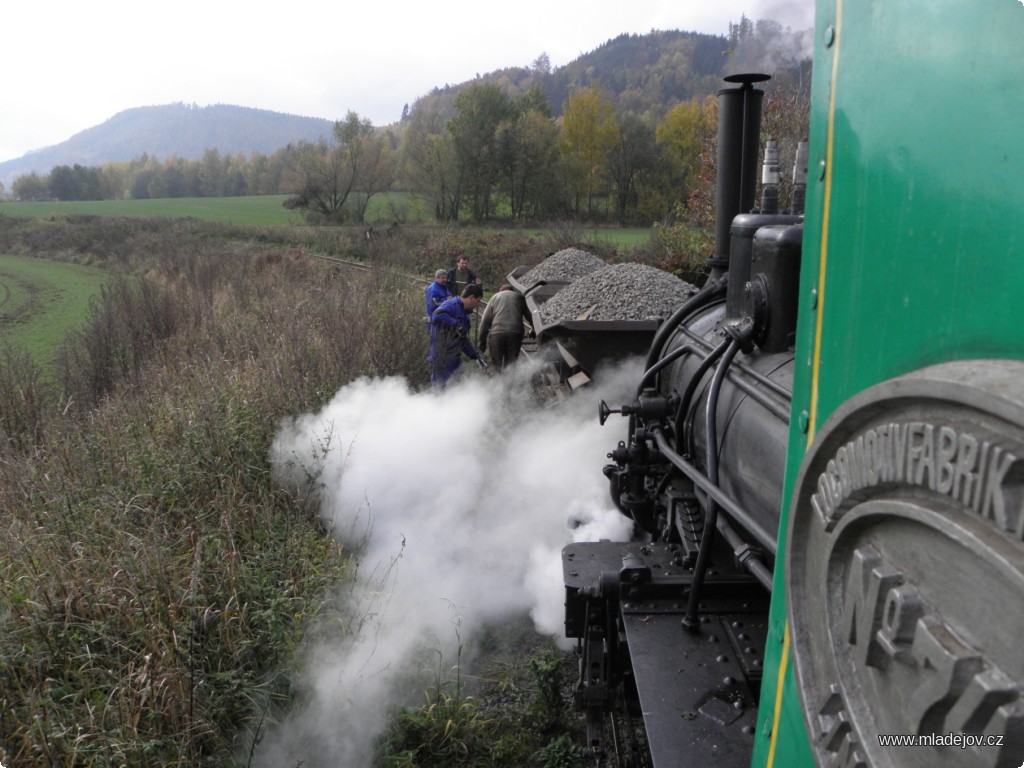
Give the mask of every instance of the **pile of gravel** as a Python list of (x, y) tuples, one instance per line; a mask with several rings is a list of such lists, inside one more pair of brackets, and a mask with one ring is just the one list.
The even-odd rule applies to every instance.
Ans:
[(541, 281), (571, 282), (606, 266), (603, 260), (585, 251), (575, 248), (567, 248), (550, 255), (542, 262), (517, 279), (525, 286), (529, 286)]
[(695, 286), (659, 269), (634, 263), (608, 265), (579, 279), (561, 290), (540, 306), (540, 312), (547, 324), (575, 319), (598, 320), (632, 320), (665, 319), (698, 290)]

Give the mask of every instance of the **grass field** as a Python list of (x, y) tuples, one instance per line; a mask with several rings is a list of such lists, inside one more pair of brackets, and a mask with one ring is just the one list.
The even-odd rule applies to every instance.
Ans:
[[(466, 254), (487, 286), (497, 285), (517, 264), (535, 264), (559, 248), (616, 243), (599, 254), (611, 260), (632, 257), (619, 243), (651, 237), (650, 231), (552, 224), (548, 229), (406, 224), (367, 242), (360, 229), (224, 225), (259, 197), (217, 201), (224, 219), (169, 218), (187, 201), (51, 206), (49, 215), (26, 203), (30, 218), (5, 214), (11, 204), (0, 204), (0, 762), (32, 766), (164, 765), (171, 767), (249, 765), (260, 743), (272, 744), (270, 725), (304, 717), (305, 660), (326, 643), (378, 630), (346, 594), (359, 591), (357, 548), (325, 536), (319, 491), (334, 481), (326, 457), (354, 446), (341, 429), (310, 448), (315, 455), (309, 468), (297, 459), (292, 480), (278, 478), (272, 458), (281, 431), (337, 401), (340, 389), (401, 378), (412, 393), (429, 392), (421, 288), (389, 273), (428, 274)], [(466, 688), (457, 663), (454, 683), (442, 672), (453, 658), (434, 632), (414, 632), (428, 656), (427, 706), (398, 712), (376, 765), (408, 765), (416, 750), (444, 749), (432, 762), (475, 766), (582, 765), (571, 737), (582, 740), (581, 721), (561, 701), (574, 662), (519, 633), (501, 638), (500, 666), (481, 665)], [(500, 646), (486, 631), (467, 655), (484, 659)], [(377, 262), (381, 268), (362, 273), (318, 256)], [(6, 351), (5, 339), (32, 351), (41, 369)], [(420, 670), (420, 659), (397, 659), (393, 668)], [(65, 352), (60, 366), (45, 365), (58, 347)], [(655, 248), (637, 249), (636, 256), (659, 256)]]
[[(0, 202), (0, 215), (40, 218), (71, 215), (190, 218), (240, 225), (269, 226), (300, 226), (305, 224), (300, 212), (283, 208), (285, 195), (221, 198), (178, 198), (143, 200), (51, 202)], [(581, 240), (588, 242), (607, 242), (619, 248), (629, 248), (650, 238), (651, 228), (624, 228), (608, 226), (604, 227), (579, 227)], [(422, 206), (404, 195), (394, 194), (372, 200), (367, 216), (369, 223), (390, 221), (389, 200), (403, 207), (410, 222), (423, 223)], [(499, 226), (489, 230), (539, 234), (547, 231), (542, 226), (507, 230)]]
[[(86, 318), (89, 302), (109, 276), (101, 270), (59, 262), (22, 256), (0, 255), (0, 340), (28, 350), (39, 364), (47, 366), (67, 333)], [(70, 216), (184, 218), (254, 227), (305, 227), (301, 215), (282, 206), (285, 195), (224, 198), (186, 198), (142, 200), (61, 202), (0, 202), (0, 216), (54, 220)], [(582, 247), (603, 245), (623, 254), (651, 239), (651, 229), (645, 228), (591, 227), (559, 225), (563, 241), (567, 236)], [(452, 227), (439, 224), (411, 225), (467, 234), (484, 229), (490, 233), (505, 233), (541, 239), (552, 231), (541, 227), (514, 228), (501, 226), (484, 228), (465, 226)], [(382, 196), (375, 210), (380, 216), (387, 213), (388, 200)], [(417, 205), (392, 195), (393, 200), (416, 213)]]
[(49, 363), (68, 332), (79, 326), (87, 315), (90, 300), (99, 293), (103, 285), (110, 277), (109, 273), (99, 269), (47, 260), (20, 256), (0, 255), (0, 341), (25, 349), (42, 365)]
[(301, 213), (283, 208), (282, 204), (286, 195), (227, 198), (179, 198), (111, 201), (33, 202), (6, 202), (0, 205), (0, 214), (28, 217), (39, 217), (77, 215), (191, 218), (245, 225), (261, 225), (265, 226), (303, 224)]

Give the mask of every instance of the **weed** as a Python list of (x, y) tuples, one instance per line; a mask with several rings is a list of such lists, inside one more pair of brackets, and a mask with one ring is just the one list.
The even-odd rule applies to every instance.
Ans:
[[(365, 275), (313, 258), (309, 254), (348, 255), (366, 246), (344, 231), (247, 229), (194, 221), (85, 218), (0, 221), (0, 250), (95, 265), (122, 275), (94, 303), (81, 330), (67, 339), (56, 376), (9, 348), (0, 352), (0, 603), (0, 755), (18, 766), (229, 765), (294, 697), (290, 666), (307, 627), (324, 612), (326, 590), (349, 575), (348, 553), (323, 531), (302, 488), (282, 488), (271, 476), (267, 456), (281, 420), (322, 407), (340, 387), (360, 376), (403, 375), (417, 387), (425, 383), (422, 291), (388, 275), (394, 270), (416, 273), (433, 234), (402, 229), (374, 248), (382, 269)], [(553, 662), (542, 657), (532, 672), (523, 665), (501, 692), (502, 706), (484, 706), (475, 687), (470, 696), (460, 671), (453, 681), (438, 675), (425, 705), (398, 713), (388, 764), (520, 766), (570, 725), (553, 717), (557, 706)], [(446, 240), (447, 244), (469, 247), (490, 281), (553, 249), (550, 243), (520, 237)], [(498, 687), (480, 683), (489, 698)]]
[(583, 764), (583, 757), (582, 748), (572, 740), (568, 734), (561, 734), (535, 753), (534, 758), (538, 765), (544, 768), (577, 768)]
[[(464, 694), (461, 670), (457, 663), (446, 676), (442, 672), (443, 656), (438, 652), (438, 670), (432, 685), (425, 693), (427, 703), (415, 708), (402, 708), (394, 716), (387, 734), (382, 743), (378, 761), (381, 766), (415, 765), (424, 768), (454, 764), (468, 764), (487, 749), (486, 736), (487, 720), (481, 716), (475, 699)], [(457, 656), (461, 659), (462, 647), (460, 643)]]
[(562, 684), (563, 680), (562, 667), (564, 662), (563, 655), (549, 651), (528, 661), (528, 668), (533, 677), (537, 692), (536, 708), (540, 716), (545, 720), (556, 720), (561, 715), (564, 705), (562, 698)]

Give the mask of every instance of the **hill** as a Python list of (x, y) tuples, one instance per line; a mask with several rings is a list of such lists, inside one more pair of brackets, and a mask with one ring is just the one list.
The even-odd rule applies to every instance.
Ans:
[(642, 35), (624, 33), (563, 66), (552, 69), (548, 60), (543, 55), (529, 67), (512, 67), (491, 72), (469, 82), (438, 87), (416, 101), (412, 111), (424, 110), (448, 117), (454, 112), (453, 102), (460, 91), (474, 83), (497, 83), (511, 97), (537, 86), (545, 92), (552, 115), (559, 116), (566, 99), (576, 89), (598, 84), (619, 109), (643, 113), (651, 109), (664, 111), (680, 101), (712, 93), (722, 86), (721, 74), (730, 53), (730, 43), (727, 37), (674, 30), (652, 32)]
[(321, 118), (303, 117), (266, 110), (221, 104), (202, 107), (178, 103), (169, 105), (138, 107), (122, 111), (103, 123), (80, 132), (64, 142), (0, 164), (0, 179), (8, 188), (16, 176), (34, 171), (44, 173), (59, 165), (97, 166), (105, 163), (130, 160), (147, 154), (162, 158), (174, 156), (195, 160), (200, 159), (205, 149), (216, 149), (222, 154), (242, 153), (247, 156), (254, 152), (269, 155), (288, 144), (303, 140), (316, 141), (330, 136), (334, 122)]
[[(734, 68), (780, 74), (796, 65), (797, 77), (807, 67), (809, 52), (803, 50), (810, 31), (792, 31), (766, 19), (754, 24), (745, 18), (725, 36), (673, 30), (621, 35), (561, 67), (553, 68), (544, 54), (529, 67), (512, 67), (491, 72), (470, 81), (436, 88), (419, 98), (404, 119), (421, 110), (449, 118), (454, 112), (454, 100), (460, 91), (482, 81), (499, 84), (511, 98), (536, 86), (546, 94), (551, 113), (558, 117), (567, 98), (576, 89), (598, 84), (619, 111), (662, 114), (678, 102), (715, 93), (722, 85), (721, 75)], [(175, 156), (191, 160), (200, 159), (206, 149), (215, 149), (222, 155), (272, 154), (288, 144), (330, 136), (334, 121), (229, 105), (199, 106), (180, 104), (131, 108), (58, 144), (0, 164), (0, 181), (9, 190), (16, 176), (34, 171), (43, 174), (60, 165), (98, 166), (111, 162), (132, 160), (146, 154), (160, 159)]]

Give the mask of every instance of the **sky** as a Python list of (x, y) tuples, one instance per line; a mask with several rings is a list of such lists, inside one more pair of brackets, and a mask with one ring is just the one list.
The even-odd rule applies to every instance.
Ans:
[(724, 35), (743, 13), (750, 19), (771, 18), (796, 29), (812, 26), (812, 0), (559, 0), (519, 0), (512, 4), (488, 6), (467, 0), (364, 2), (251, 3), (234, 0), (180, 0), (175, 3), (140, 3), (135, 0), (43, 0), (39, 2), (8, 2), (0, 14), (0, 50), (5, 72), (0, 108), (0, 162), (60, 143), (126, 109), (175, 103), (236, 105), (333, 120), (343, 119), (349, 110), (379, 126), (399, 120), (403, 107), (436, 87), (459, 83), (501, 68), (530, 65), (545, 52), (553, 67), (563, 66), (620, 34), (676, 29)]

